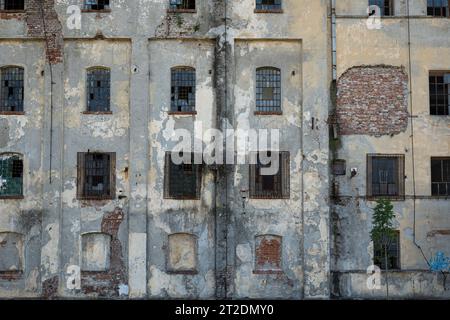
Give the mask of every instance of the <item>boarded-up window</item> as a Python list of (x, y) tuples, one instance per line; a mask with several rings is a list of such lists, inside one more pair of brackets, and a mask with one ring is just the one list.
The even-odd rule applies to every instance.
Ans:
[(367, 197), (378, 197), (396, 199), (404, 199), (404, 181), (405, 177), (404, 170), (404, 155), (392, 155), (370, 154), (367, 157)]
[(110, 254), (111, 236), (107, 234), (101, 233), (91, 233), (82, 235), (82, 271), (108, 271), (110, 266)]
[(23, 112), (24, 96), (24, 69), (21, 67), (10, 66), (12, 67), (6, 67), (0, 68), (0, 111), (5, 112)]
[(115, 199), (115, 160), (116, 156), (115, 153), (78, 153), (78, 168), (77, 191), (77, 198), (80, 199), (92, 200), (99, 199)]
[(95, 67), (88, 70), (87, 73), (87, 111), (94, 112), (105, 112), (110, 111), (110, 70), (106, 68)]
[(449, 0), (427, 0), (427, 16), (444, 17), (448, 17), (449, 15)]
[(196, 72), (194, 68), (188, 67), (176, 67), (171, 69), (171, 112), (194, 112), (195, 110), (196, 80)]
[(9, 10), (13, 11), (20, 10), (24, 10), (24, 0), (0, 0), (0, 10)]
[(267, 11), (276, 10), (280, 10), (282, 9), (281, 4), (282, 4), (282, 0), (256, 0), (256, 10)]
[(169, 0), (170, 2), (170, 9), (177, 10), (195, 10), (195, 0)]
[(275, 235), (261, 235), (255, 237), (255, 273), (261, 273), (280, 272), (282, 269), (282, 237)]
[(23, 246), (23, 236), (20, 234), (12, 232), (2, 232), (0, 235), (0, 272), (23, 271), (23, 253), (24, 255)]
[[(393, 5), (392, 0), (369, 0), (369, 6), (378, 6), (380, 9), (380, 15), (383, 16), (392, 16), (394, 13), (393, 9)], [(372, 15), (376, 14), (375, 10), (373, 10), (368, 14), (371, 15)]]
[(184, 233), (179, 233), (175, 234), (169, 235), (168, 242), (169, 242), (168, 263), (168, 271), (177, 273), (193, 273), (197, 272), (197, 239), (195, 235)]
[(0, 198), (17, 197), (23, 197), (23, 163), (22, 156), (17, 154), (0, 154)]
[(432, 196), (450, 196), (450, 158), (431, 158), (431, 176)]
[[(382, 269), (386, 269), (386, 261), (387, 259), (388, 269), (400, 269), (400, 235), (399, 231), (395, 231), (395, 232), (392, 238), (383, 238), (378, 241), (374, 242), (374, 264), (378, 266)], [(386, 251), (384, 245), (386, 243)], [(388, 254), (385, 256), (385, 252)]]
[[(249, 168), (250, 170), (249, 178), (250, 188), (250, 198), (269, 199), (290, 199), (290, 161), (289, 152), (273, 152), (268, 151), (266, 154), (265, 150), (263, 153), (269, 158), (274, 157), (278, 158), (278, 163), (271, 164), (273, 162), (265, 163), (262, 161), (260, 152), (251, 154), (251, 158), (256, 158), (256, 164), (250, 164)], [(276, 174), (266, 174), (274, 170), (264, 171), (271, 167), (275, 170)]]
[(256, 112), (281, 112), (281, 70), (277, 68), (271, 67), (264, 67), (256, 69)]
[(167, 152), (165, 158), (165, 167), (164, 190), (164, 198), (169, 199), (200, 199), (201, 195), (201, 188), (202, 168), (202, 164), (194, 164), (194, 154), (190, 154), (190, 163), (185, 163), (177, 164), (173, 161), (171, 152)]
[(94, 11), (101, 10), (109, 10), (110, 8), (110, 1), (108, 0), (85, 0), (84, 9), (87, 10), (96, 10)]
[(450, 72), (430, 72), (429, 79), (430, 108), (430, 115), (450, 115)]

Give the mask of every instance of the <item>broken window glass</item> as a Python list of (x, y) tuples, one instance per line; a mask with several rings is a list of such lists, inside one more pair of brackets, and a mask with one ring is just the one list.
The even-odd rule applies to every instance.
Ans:
[(267, 11), (274, 10), (281, 10), (281, 4), (282, 0), (256, 0), (256, 9), (259, 10), (269, 10)]
[(450, 72), (431, 72), (429, 78), (430, 105), (430, 115), (450, 115)]
[(0, 0), (0, 10), (12, 10), (10, 11), (19, 10), (24, 10), (24, 0)]
[(84, 10), (106, 10), (110, 9), (110, 5), (109, 0), (85, 0)]
[(177, 67), (171, 69), (171, 112), (195, 112), (195, 98), (196, 74), (194, 68), (186, 67)]
[(24, 90), (24, 69), (20, 67), (4, 67), (0, 69), (0, 111), (13, 112), (23, 112)]
[(448, 17), (449, 15), (449, 1), (447, 0), (427, 0), (427, 15), (429, 16), (442, 17)]
[(110, 111), (110, 70), (105, 68), (92, 68), (87, 71), (87, 111), (94, 112), (105, 112)]
[[(392, 0), (369, 0), (369, 6), (378, 6), (380, 9), (380, 15), (383, 16), (392, 16), (393, 14), (393, 7)], [(369, 15), (373, 15), (376, 13), (375, 10), (371, 10), (373, 11), (369, 13)]]
[(78, 197), (84, 199), (110, 199), (114, 198), (115, 162), (115, 153), (78, 153)]
[[(386, 261), (387, 259), (388, 269), (393, 270), (400, 269), (400, 236), (399, 231), (394, 231), (393, 238), (389, 238), (385, 237), (379, 240), (374, 242), (374, 264), (380, 267), (381, 269), (386, 270)], [(386, 260), (385, 253), (387, 251), (387, 258)], [(384, 245), (386, 243), (386, 251)]]
[(170, 0), (170, 9), (179, 10), (195, 10), (195, 0)]
[(175, 164), (172, 160), (172, 153), (166, 153), (165, 166), (165, 198), (174, 199), (200, 199), (201, 181), (201, 174), (202, 168), (201, 164), (194, 164), (194, 154), (191, 154), (191, 163), (187, 163)]
[(367, 187), (368, 185), (367, 195), (374, 197), (404, 197), (404, 155), (368, 155), (368, 171), (367, 175), (368, 181)]
[(431, 158), (431, 172), (432, 196), (450, 196), (450, 158)]
[(6, 197), (23, 196), (23, 161), (20, 155), (2, 154), (0, 157), (0, 197)]
[(280, 69), (275, 68), (271, 67), (265, 67), (261, 68), (258, 68), (256, 72), (256, 110), (259, 112), (281, 112), (281, 73)]

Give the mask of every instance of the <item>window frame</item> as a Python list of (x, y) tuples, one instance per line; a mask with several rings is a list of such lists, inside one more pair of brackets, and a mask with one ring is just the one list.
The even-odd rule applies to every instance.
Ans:
[[(436, 0), (427, 0), (426, 15), (427, 17), (438, 18), (450, 18), (450, 0), (447, 0), (447, 6), (442, 6), (438, 7), (434, 6), (434, 4)], [(439, 7), (440, 13), (439, 15), (435, 15), (436, 9), (438, 9)], [(428, 4), (429, 1), (433, 1), (433, 6), (431, 7)], [(434, 13), (430, 15), (429, 12), (430, 8), (432, 8), (433, 12)], [(446, 8), (445, 10), (441, 10), (444, 8)], [(443, 14), (445, 11), (445, 15)]]
[[(109, 0), (107, 5), (104, 4), (105, 7), (102, 9), (91, 9), (93, 8), (88, 6), (90, 5), (86, 3), (88, 1), (84, 0), (83, 3), (83, 7), (81, 11), (86, 13), (91, 12), (101, 13), (102, 12), (111, 12), (111, 1)], [(104, 1), (106, 0), (101, 0)], [(96, 0), (98, 1), (100, 0)], [(96, 5), (98, 5), (97, 3)]]
[(19, 12), (24, 12), (26, 8), (26, 0), (23, 0), (23, 5), (22, 9), (15, 9), (17, 8), (11, 9), (6, 9), (5, 7), (6, 3), (4, 3), (8, 0), (0, 0), (0, 12), (12, 13)]
[[(380, 7), (380, 16), (383, 17), (390, 17), (395, 16), (394, 0), (368, 0), (368, 6), (376, 5), (379, 7)], [(379, 1), (384, 1), (384, 4), (381, 8), (378, 4), (371, 4), (372, 1), (376, 2)], [(389, 9), (389, 14), (387, 14), (385, 13), (386, 7)], [(368, 16), (371, 17), (372, 15), (374, 15), (369, 12)], [(387, 3), (388, 1), (388, 6), (386, 6), (386, 1)]]
[[(195, 68), (190, 66), (175, 66), (170, 69), (170, 110), (168, 113), (169, 115), (178, 114), (185, 114), (189, 115), (193, 114), (197, 114), (197, 101), (196, 97), (197, 89), (197, 73)], [(190, 88), (191, 92), (187, 94), (187, 100), (183, 99), (179, 99), (179, 88)], [(186, 110), (178, 110), (180, 106), (178, 105), (179, 101), (187, 101), (187, 106)], [(191, 85), (180, 85), (184, 81), (188, 82), (186, 83)], [(189, 79), (177, 79), (177, 77), (186, 77)], [(189, 99), (189, 94), (191, 94), (192, 99)]]
[[(405, 154), (367, 154), (366, 167), (366, 198), (369, 200), (385, 199), (389, 199), (393, 201), (401, 201), (405, 200)], [(373, 194), (373, 182), (372, 184), (373, 165), (372, 160), (376, 158), (391, 158), (397, 160), (397, 169), (396, 178), (398, 193), (397, 195)]]
[[(23, 115), (25, 114), (24, 110), (25, 102), (25, 67), (18, 65), (6, 65), (0, 67), (0, 114), (5, 115)], [(3, 103), (9, 99), (4, 97), (5, 91), (5, 87), (3, 87), (3, 78), (8, 69), (16, 69), (19, 71), (17, 75), (20, 78), (12, 80), (13, 81), (17, 81), (21, 82), (22, 86), (12, 87), (21, 92), (21, 99), (14, 99), (19, 102), (20, 108), (16, 108), (15, 110), (3, 110), (4, 108)], [(11, 81), (10, 78), (6, 81)]]
[[(450, 161), (450, 157), (431, 157), (430, 160), (430, 176), (431, 196), (435, 198), (446, 198), (450, 197), (450, 179), (449, 181), (437, 182), (433, 182), (433, 161), (441, 161), (441, 170), (440, 174), (443, 175), (443, 161)], [(433, 193), (433, 184), (446, 184), (446, 189), (447, 193), (444, 195), (439, 194), (439, 191), (437, 194)]]
[[(20, 179), (20, 192), (16, 194), (0, 194), (0, 199), (24, 199), (24, 158), (22, 154), (13, 152), (5, 152), (0, 154), (0, 161), (13, 161), (20, 160), (21, 162), (21, 167), (22, 171), (21, 176), (17, 178)], [(2, 160), (1, 158), (4, 157), (9, 157), (7, 160)], [(12, 179), (15, 178), (11, 176), (14, 175), (11, 173), (9, 178)], [(16, 159), (11, 159), (13, 158), (18, 158)], [(10, 165), (13, 166), (13, 164)]]
[[(192, 0), (194, 3), (194, 8), (188, 8), (182, 7), (183, 8), (176, 7), (172, 7), (177, 5), (176, 3), (172, 4), (172, 2), (178, 1), (176, 0), (168, 0), (169, 3), (168, 12), (187, 13), (196, 13), (197, 11), (197, 2), (196, 0)], [(188, 0), (178, 0), (184, 2), (180, 5), (184, 6), (186, 4), (184, 3), (190, 1)]]
[[(398, 230), (394, 230), (395, 237), (396, 257), (396, 266), (392, 268), (387, 269), (389, 270), (401, 270), (401, 246), (400, 231)], [(377, 255), (377, 246), (375, 242), (373, 242), (373, 264), (378, 266), (381, 270), (386, 270), (384, 253), (384, 249), (382, 245), (380, 251), (381, 255)], [(388, 264), (389, 262), (389, 258), (390, 258), (389, 254), (392, 250), (393, 249), (389, 247), (393, 244), (391, 243), (390, 243), (387, 249), (388, 253)], [(378, 265), (376, 259), (379, 259), (380, 263)]]
[[(84, 114), (112, 114), (111, 105), (111, 69), (107, 67), (101, 66), (94, 66), (86, 69), (86, 106)], [(90, 101), (94, 101), (90, 97), (91, 92), (99, 87), (91, 87), (90, 84), (91, 81), (99, 82), (97, 81), (107, 82), (108, 86), (106, 87), (100, 87), (103, 90), (107, 92), (107, 97), (106, 104), (104, 110), (96, 109), (98, 110), (91, 109)], [(90, 79), (90, 77), (100, 72), (107, 74), (107, 79)], [(95, 99), (95, 101), (99, 101), (99, 99)], [(101, 93), (105, 95), (105, 92)]]
[(262, 2), (266, 0), (255, 0), (255, 6), (254, 13), (282, 13), (284, 12), (283, 7), (283, 1), (281, 0), (274, 0), (274, 2), (279, 1), (280, 3), (279, 5), (275, 4), (263, 4)]
[[(283, 113), (282, 98), (283, 94), (282, 83), (282, 72), (281, 68), (276, 67), (272, 66), (265, 66), (256, 68), (255, 77), (255, 115), (280, 115)], [(264, 81), (261, 78), (265, 76), (272, 77), (279, 77), (279, 80), (272, 81), (267, 81), (274, 85), (270, 87), (263, 85)], [(261, 91), (266, 88), (273, 88), (273, 99), (263, 99), (264, 93)], [(278, 105), (270, 106), (265, 106), (261, 105), (264, 101), (268, 101), (272, 103)], [(269, 74), (267, 75), (261, 74), (265, 72), (276, 72), (273, 74)], [(278, 88), (278, 92), (276, 92)]]
[[(428, 78), (428, 94), (429, 112), (430, 116), (435, 116), (444, 117), (450, 115), (450, 70), (443, 70), (439, 71), (429, 71)], [(432, 97), (436, 98), (436, 102), (439, 95), (436, 91), (432, 96), (431, 88), (432, 84), (431, 79), (433, 76), (435, 79), (434, 84), (439, 85), (436, 78), (439, 77), (443, 77), (442, 85), (444, 86), (444, 92), (447, 85), (447, 95), (443, 94), (441, 95), (448, 97), (443, 101), (447, 100), (447, 114), (439, 114), (438, 109), (440, 105), (436, 103), (433, 105), (432, 102)], [(449, 78), (449, 83), (445, 83), (445, 78), (447, 75)], [(432, 110), (434, 106), (435, 110), (433, 114)], [(433, 90), (437, 91), (437, 87)], [(443, 106), (445, 109), (445, 101)]]

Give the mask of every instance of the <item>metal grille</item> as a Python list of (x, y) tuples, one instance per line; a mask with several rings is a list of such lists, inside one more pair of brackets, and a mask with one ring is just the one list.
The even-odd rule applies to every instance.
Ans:
[(0, 196), (21, 196), (23, 193), (23, 161), (19, 155), (4, 155), (0, 157)]
[(399, 195), (398, 188), (398, 159), (390, 157), (373, 157), (372, 160), (372, 195), (377, 196), (395, 196)]
[(0, 0), (0, 10), (24, 10), (24, 0)]
[[(370, 6), (374, 5), (379, 7), (381, 16), (389, 16), (393, 15), (393, 9), (392, 0), (369, 0), (369, 6)], [(372, 11), (369, 15), (374, 15), (376, 11)]]
[(271, 67), (264, 67), (262, 68), (258, 68), (256, 72), (256, 107), (257, 111), (262, 112), (281, 112), (281, 72), (279, 69)]
[(400, 236), (399, 231), (395, 231), (392, 239), (382, 239), (374, 242), (374, 264), (380, 267), (381, 269), (386, 270), (384, 241), (387, 243), (386, 249), (387, 253), (387, 257), (388, 269), (400, 269)]
[(431, 172), (432, 196), (450, 196), (450, 158), (431, 158)]
[(200, 199), (201, 181), (201, 165), (197, 164), (193, 164), (194, 159), (194, 155), (191, 153), (191, 164), (186, 163), (180, 164), (175, 164), (172, 160), (171, 153), (167, 153), (165, 167), (166, 165), (165, 188), (165, 198), (176, 199)]
[(88, 111), (99, 112), (110, 111), (110, 70), (103, 68), (96, 68), (88, 70), (87, 75), (87, 105)]
[(282, 0), (256, 0), (256, 9), (259, 10), (280, 10), (281, 8), (281, 4)]
[(431, 74), (429, 77), (430, 104), (430, 115), (449, 115), (450, 111), (450, 73), (443, 73), (441, 74)]
[(105, 197), (110, 196), (111, 192), (110, 187), (110, 154), (92, 153), (86, 153), (85, 156), (85, 174), (84, 195), (85, 197), (94, 198)]
[(171, 69), (171, 112), (191, 112), (195, 111), (195, 94), (196, 78), (195, 69), (187, 67), (179, 67)]
[(428, 0), (427, 3), (427, 16), (445, 17), (449, 16), (449, 1), (447, 0)]
[[(280, 199), (289, 198), (289, 177), (290, 173), (289, 162), (289, 152), (279, 152), (279, 166), (276, 174), (272, 175), (262, 174), (260, 169), (271, 167), (271, 163), (265, 164), (261, 164), (259, 153), (257, 155), (257, 163), (250, 165), (250, 198), (271, 199)], [(272, 156), (270, 151), (267, 152), (267, 158)]]
[(186, 10), (186, 9), (190, 10), (194, 10), (195, 8), (195, 0), (170, 0), (170, 8), (173, 9), (177, 9)]
[(109, 2), (109, 0), (85, 0), (84, 9), (87, 10), (106, 10), (110, 9)]
[(4, 67), (0, 69), (0, 111), (14, 111), (21, 112), (23, 111), (24, 89), (24, 69), (20, 67)]

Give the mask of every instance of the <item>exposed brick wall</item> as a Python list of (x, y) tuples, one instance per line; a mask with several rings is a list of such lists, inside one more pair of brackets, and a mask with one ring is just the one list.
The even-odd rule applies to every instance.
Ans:
[(256, 272), (280, 270), (281, 268), (281, 237), (275, 236), (267, 235), (257, 237), (256, 242)]
[(0, 19), (7, 20), (12, 20), (14, 19), (19, 20), (23, 20), (25, 16), (26, 15), (22, 12), (0, 12)]
[(336, 117), (339, 128), (339, 134), (344, 135), (349, 135), (354, 134), (379, 136), (397, 134), (406, 130), (409, 116), (408, 109), (408, 77), (403, 68), (400, 67), (381, 65), (375, 66), (359, 66), (348, 69), (340, 78), (338, 82)]

